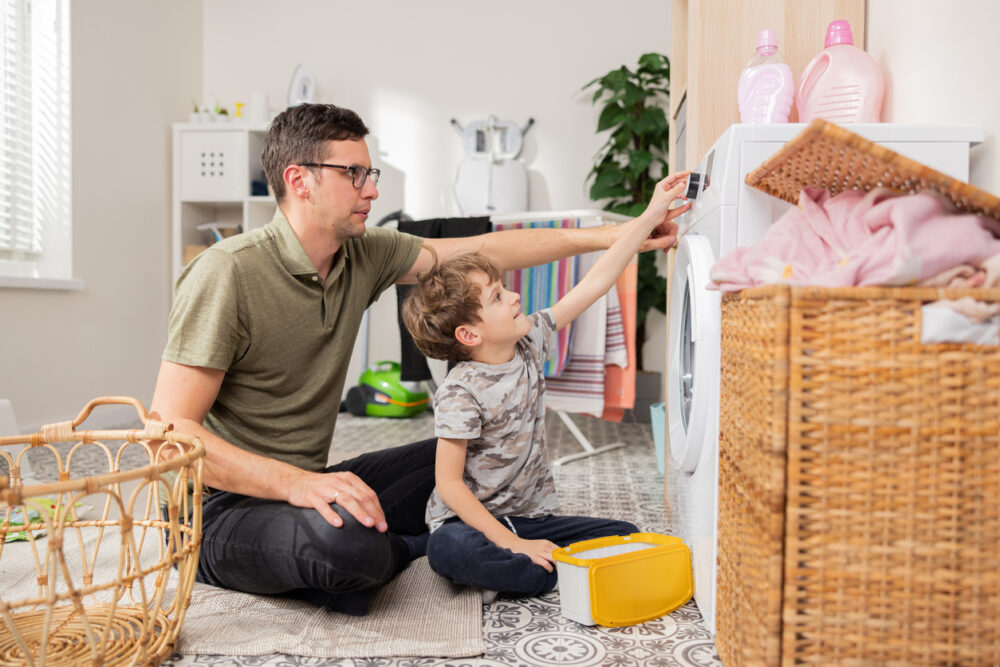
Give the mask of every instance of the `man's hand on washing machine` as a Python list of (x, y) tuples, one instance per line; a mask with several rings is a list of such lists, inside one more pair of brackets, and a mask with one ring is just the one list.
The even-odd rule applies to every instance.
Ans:
[(691, 202), (672, 208), (674, 201), (685, 200), (684, 194), (689, 171), (682, 171), (669, 175), (658, 182), (648, 205), (641, 217), (649, 216), (655, 223), (649, 237), (640, 248), (640, 252), (657, 249), (667, 250), (675, 244), (678, 226), (674, 220), (691, 208)]

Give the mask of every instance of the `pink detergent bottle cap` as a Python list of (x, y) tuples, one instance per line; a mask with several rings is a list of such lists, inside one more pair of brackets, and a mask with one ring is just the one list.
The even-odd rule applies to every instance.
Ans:
[(835, 20), (830, 23), (827, 30), (825, 40), (825, 47), (828, 47), (839, 44), (847, 44), (852, 45), (854, 44), (852, 31), (849, 22), (845, 20)]
[(759, 32), (758, 41), (756, 48), (757, 52), (762, 55), (769, 55), (773, 53), (777, 50), (777, 43), (774, 31), (769, 29), (764, 29)]

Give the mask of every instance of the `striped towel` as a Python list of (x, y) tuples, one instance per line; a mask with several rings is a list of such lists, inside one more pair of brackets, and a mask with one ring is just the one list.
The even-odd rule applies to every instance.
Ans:
[(618, 366), (622, 368), (628, 368), (628, 358), (623, 315), (617, 285), (607, 293), (607, 315), (605, 357), (605, 364)]
[[(608, 296), (602, 296), (575, 320), (576, 329), (570, 347), (569, 359), (560, 376), (546, 379), (546, 409), (585, 414), (600, 417), (604, 409), (607, 312)], [(603, 253), (595, 252), (580, 257), (580, 275), (585, 275)]]
[(636, 349), (635, 335), (637, 284), (637, 262), (632, 262), (619, 279), (617, 287), (623, 321), (627, 354), (627, 363), (623, 366), (613, 364), (607, 366), (605, 381), (605, 408), (602, 418), (609, 421), (620, 422), (623, 418), (625, 409), (633, 409), (635, 399)]
[[(506, 272), (504, 278), (507, 288), (520, 294), (522, 301), (522, 310), (526, 313), (533, 313), (553, 305), (569, 291), (576, 282), (578, 276), (579, 258), (571, 257), (535, 267)], [(545, 362), (543, 369), (546, 378), (559, 376), (563, 372), (568, 358), (574, 325), (570, 325), (557, 332), (553, 356)], [(506, 223), (494, 223), (494, 230), (544, 228), (575, 228), (579, 226), (579, 218), (573, 219), (529, 221)]]

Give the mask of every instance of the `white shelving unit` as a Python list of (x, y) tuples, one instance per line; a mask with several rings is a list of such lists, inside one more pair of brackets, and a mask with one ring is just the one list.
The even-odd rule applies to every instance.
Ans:
[(239, 222), (244, 232), (262, 226), (272, 219), (276, 204), (273, 196), (263, 195), (253, 196), (251, 182), (264, 179), (260, 156), (265, 127), (234, 122), (178, 123), (173, 124), (173, 148), (172, 279), (176, 280), (183, 268), (185, 246), (211, 245), (211, 233), (196, 229), (198, 225), (209, 222)]

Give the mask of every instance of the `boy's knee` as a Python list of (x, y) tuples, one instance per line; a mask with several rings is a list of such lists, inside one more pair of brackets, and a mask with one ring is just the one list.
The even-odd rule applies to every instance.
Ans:
[(443, 574), (451, 570), (454, 563), (461, 560), (464, 549), (464, 542), (451, 530), (444, 526), (430, 533), (427, 544), (427, 556), (429, 564), (434, 571)]
[(625, 521), (618, 521), (618, 531), (620, 531), (615, 534), (624, 535), (633, 533), (640, 532), (637, 526), (629, 522)]

